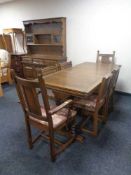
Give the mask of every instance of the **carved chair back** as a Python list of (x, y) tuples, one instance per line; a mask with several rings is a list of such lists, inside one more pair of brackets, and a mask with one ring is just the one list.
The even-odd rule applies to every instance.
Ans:
[(47, 75), (58, 71), (58, 67), (57, 64), (55, 65), (50, 66), (46, 67), (42, 64), (38, 63), (27, 62), (23, 62), (23, 67), (24, 77), (27, 79), (34, 79), (38, 77), (38, 74), (43, 74), (41, 75), (45, 76)]
[[(52, 127), (52, 119), (50, 114), (49, 113), (50, 108), (48, 100), (47, 91), (45, 85), (44, 78), (43, 80), (42, 76), (39, 76), (39, 81), (37, 80), (28, 80), (20, 78), (15, 75), (14, 78), (17, 90), (20, 100), (22, 106), (26, 116), (27, 117), (31, 116), (35, 118), (35, 119), (39, 119), (44, 121), (49, 122), (49, 126), (51, 125)], [(41, 107), (44, 105), (47, 118), (44, 118), (42, 115)], [(41, 90), (42, 97), (42, 101), (40, 101), (37, 91), (39, 87), (40, 91)]]
[[(57, 65), (52, 65), (54, 66), (50, 66), (40, 70), (43, 76), (45, 76), (56, 72), (60, 70), (59, 69)], [(39, 70), (38, 71), (39, 73)]]
[[(71, 96), (69, 94), (57, 91), (53, 90), (53, 93), (55, 97), (56, 101), (58, 104), (65, 100), (69, 98)], [(61, 63), (58, 64), (58, 70), (65, 70), (63, 69), (71, 68), (72, 67), (72, 63), (70, 60), (69, 62), (65, 62)]]
[(118, 69), (114, 69), (112, 72), (112, 76), (110, 84), (109, 95), (109, 97), (112, 95), (115, 89), (117, 81), (119, 75), (120, 69), (120, 65)]
[(112, 75), (113, 74), (109, 74), (103, 78), (100, 86), (98, 92), (97, 100), (96, 105), (96, 110), (98, 111), (105, 102), (109, 92), (110, 83)]
[(28, 62), (24, 62), (22, 63), (23, 65), (23, 70), (24, 78), (29, 79), (33, 79), (37, 78), (37, 76), (36, 72), (34, 68), (34, 63), (33, 63), (29, 61)]
[(115, 52), (114, 50), (112, 54), (103, 54), (99, 52), (99, 49), (97, 52), (97, 58), (96, 62), (99, 63), (103, 63), (110, 64), (110, 63), (114, 64), (115, 62)]
[(61, 70), (72, 67), (72, 62), (71, 61), (67, 62), (59, 63), (59, 70)]
[(121, 65), (120, 67), (119, 65), (119, 68), (114, 70), (114, 76), (113, 87), (115, 91), (115, 89), (118, 78), (120, 70)]

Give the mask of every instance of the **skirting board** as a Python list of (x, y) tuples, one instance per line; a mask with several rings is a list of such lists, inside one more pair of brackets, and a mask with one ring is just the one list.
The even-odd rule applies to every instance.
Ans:
[(123, 91), (117, 91), (116, 89), (115, 93), (128, 96), (131, 96), (131, 93), (121, 92)]

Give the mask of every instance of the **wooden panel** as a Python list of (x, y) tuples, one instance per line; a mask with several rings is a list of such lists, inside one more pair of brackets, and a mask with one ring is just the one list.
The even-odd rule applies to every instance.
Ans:
[(26, 55), (24, 54), (18, 53), (20, 54), (11, 54), (11, 68), (15, 70), (15, 72), (18, 76), (23, 77), (23, 69), (22, 60), (22, 56)]
[(12, 51), (13, 53), (12, 47), (11, 36), (9, 35), (0, 35), (0, 48), (3, 49), (4, 49), (11, 53)]
[(62, 47), (60, 46), (53, 46), (49, 45), (51, 46), (46, 45), (48, 46), (44, 45), (30, 45), (29, 48), (29, 53), (34, 54), (38, 54), (45, 55), (43, 54), (50, 55), (54, 55), (57, 56), (55, 55), (62, 56)]
[(3, 40), (3, 36), (1, 34), (0, 37), (0, 49), (5, 49), (5, 45)]
[(5, 34), (14, 33), (23, 33), (22, 29), (20, 28), (6, 28), (8, 29), (3, 29), (3, 33)]
[(12, 45), (11, 36), (9, 35), (3, 35), (3, 38), (5, 42), (5, 47), (8, 52), (12, 53), (13, 51)]

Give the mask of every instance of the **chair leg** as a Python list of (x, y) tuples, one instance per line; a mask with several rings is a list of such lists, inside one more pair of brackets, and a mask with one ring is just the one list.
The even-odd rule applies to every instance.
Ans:
[[(101, 112), (101, 121), (104, 125), (106, 123), (108, 119), (109, 107), (109, 100), (107, 100), (104, 105)], [(99, 117), (99, 119), (100, 119), (100, 118)]]
[(114, 97), (113, 94), (112, 94), (109, 101), (109, 112), (113, 112), (114, 108), (114, 103), (113, 105), (114, 101)]
[(50, 128), (49, 132), (50, 144), (50, 150), (51, 160), (54, 161), (56, 160), (56, 156), (55, 147), (54, 134), (54, 133)]
[(26, 128), (27, 133), (27, 137), (29, 148), (32, 149), (33, 147), (32, 136), (31, 132), (31, 128), (28, 120), (26, 116), (25, 118)]
[(83, 120), (83, 121), (81, 125), (81, 130), (88, 133), (93, 136), (97, 136), (98, 134), (98, 121), (99, 123), (98, 118), (98, 113), (94, 113), (92, 116), (92, 121), (93, 119), (92, 123), (93, 121), (93, 128), (91, 129), (87, 129), (89, 128), (84, 127), (86, 123), (87, 123), (90, 118), (89, 116), (87, 119)]
[(92, 134), (93, 136), (97, 136), (98, 132), (98, 114), (96, 112), (93, 116), (93, 130)]

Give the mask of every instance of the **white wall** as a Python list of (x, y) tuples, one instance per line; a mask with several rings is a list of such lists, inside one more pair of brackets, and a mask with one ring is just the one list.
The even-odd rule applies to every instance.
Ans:
[(110, 53), (114, 50), (116, 51), (116, 55), (117, 63), (122, 65), (118, 82), (117, 87), (118, 90), (126, 92), (131, 93), (131, 37), (131, 19), (130, 21), (131, 13), (131, 1), (129, 0), (80, 0), (31, 0), (20, 0), (8, 3), (4, 5), (0, 5), (0, 18), (1, 16), (0, 25), (0, 33), (3, 28), (16, 27), (23, 27), (22, 21), (24, 20), (44, 18), (55, 17), (67, 17), (67, 55), (69, 59), (73, 61), (74, 65), (84, 61), (95, 61), (96, 57), (96, 52), (98, 49), (102, 52), (106, 53)]

